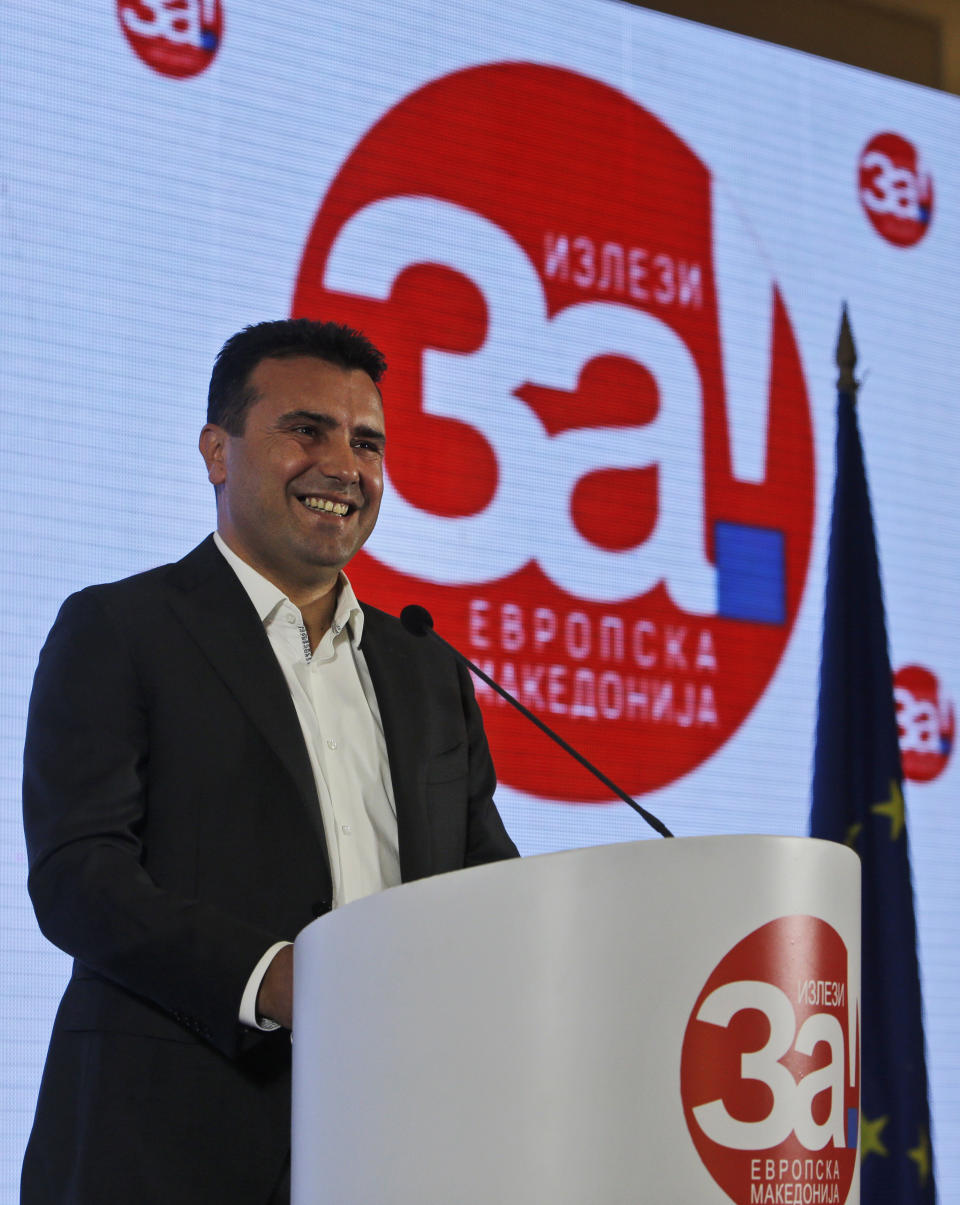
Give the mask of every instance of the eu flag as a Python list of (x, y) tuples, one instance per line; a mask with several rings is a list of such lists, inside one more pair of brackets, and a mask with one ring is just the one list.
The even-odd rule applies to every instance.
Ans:
[(897, 728), (876, 541), (856, 410), (855, 352), (845, 309), (836, 357), (840, 368), (836, 452), (836, 475), (829, 546), (810, 835), (846, 843), (860, 854), (862, 869), (861, 1114), (861, 1205), (928, 1205), (936, 1200), (932, 1158), (915, 920)]

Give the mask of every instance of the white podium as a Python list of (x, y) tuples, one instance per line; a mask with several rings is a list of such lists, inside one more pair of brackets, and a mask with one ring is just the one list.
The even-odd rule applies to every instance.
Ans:
[(859, 862), (844, 846), (800, 838), (718, 837), (642, 841), (500, 863), (412, 883), (357, 902), (312, 923), (295, 942), (292, 1205), (703, 1205), (787, 1199), (859, 1201), (857, 1146), (859, 959)]

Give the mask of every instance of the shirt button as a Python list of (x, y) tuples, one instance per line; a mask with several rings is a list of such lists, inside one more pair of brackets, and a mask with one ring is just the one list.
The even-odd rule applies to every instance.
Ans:
[(346, 835), (352, 835), (352, 827), (348, 824), (342, 824), (341, 827), (341, 831)]
[(286, 615), (286, 621), (291, 625), (296, 623), (296, 619), (294, 615), (288, 612)]
[(339, 635), (342, 626), (338, 623), (334, 623), (333, 627), (333, 631), (334, 635)]
[(329, 749), (336, 750), (338, 746), (336, 740), (327, 740), (326, 743)]

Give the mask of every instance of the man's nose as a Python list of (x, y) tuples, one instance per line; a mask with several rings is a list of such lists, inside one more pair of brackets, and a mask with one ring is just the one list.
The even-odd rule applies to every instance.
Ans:
[(332, 438), (325, 441), (318, 451), (316, 464), (324, 476), (345, 484), (356, 482), (360, 478), (356, 452), (348, 438)]

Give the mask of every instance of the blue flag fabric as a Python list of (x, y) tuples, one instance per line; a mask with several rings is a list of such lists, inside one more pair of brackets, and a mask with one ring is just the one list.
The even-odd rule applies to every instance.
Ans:
[(911, 882), (898, 737), (876, 541), (853, 391), (840, 391), (838, 402), (836, 477), (829, 547), (810, 835), (849, 844), (860, 856), (862, 867), (861, 1112), (861, 1205), (929, 1205), (936, 1200), (931, 1142), (913, 892)]

